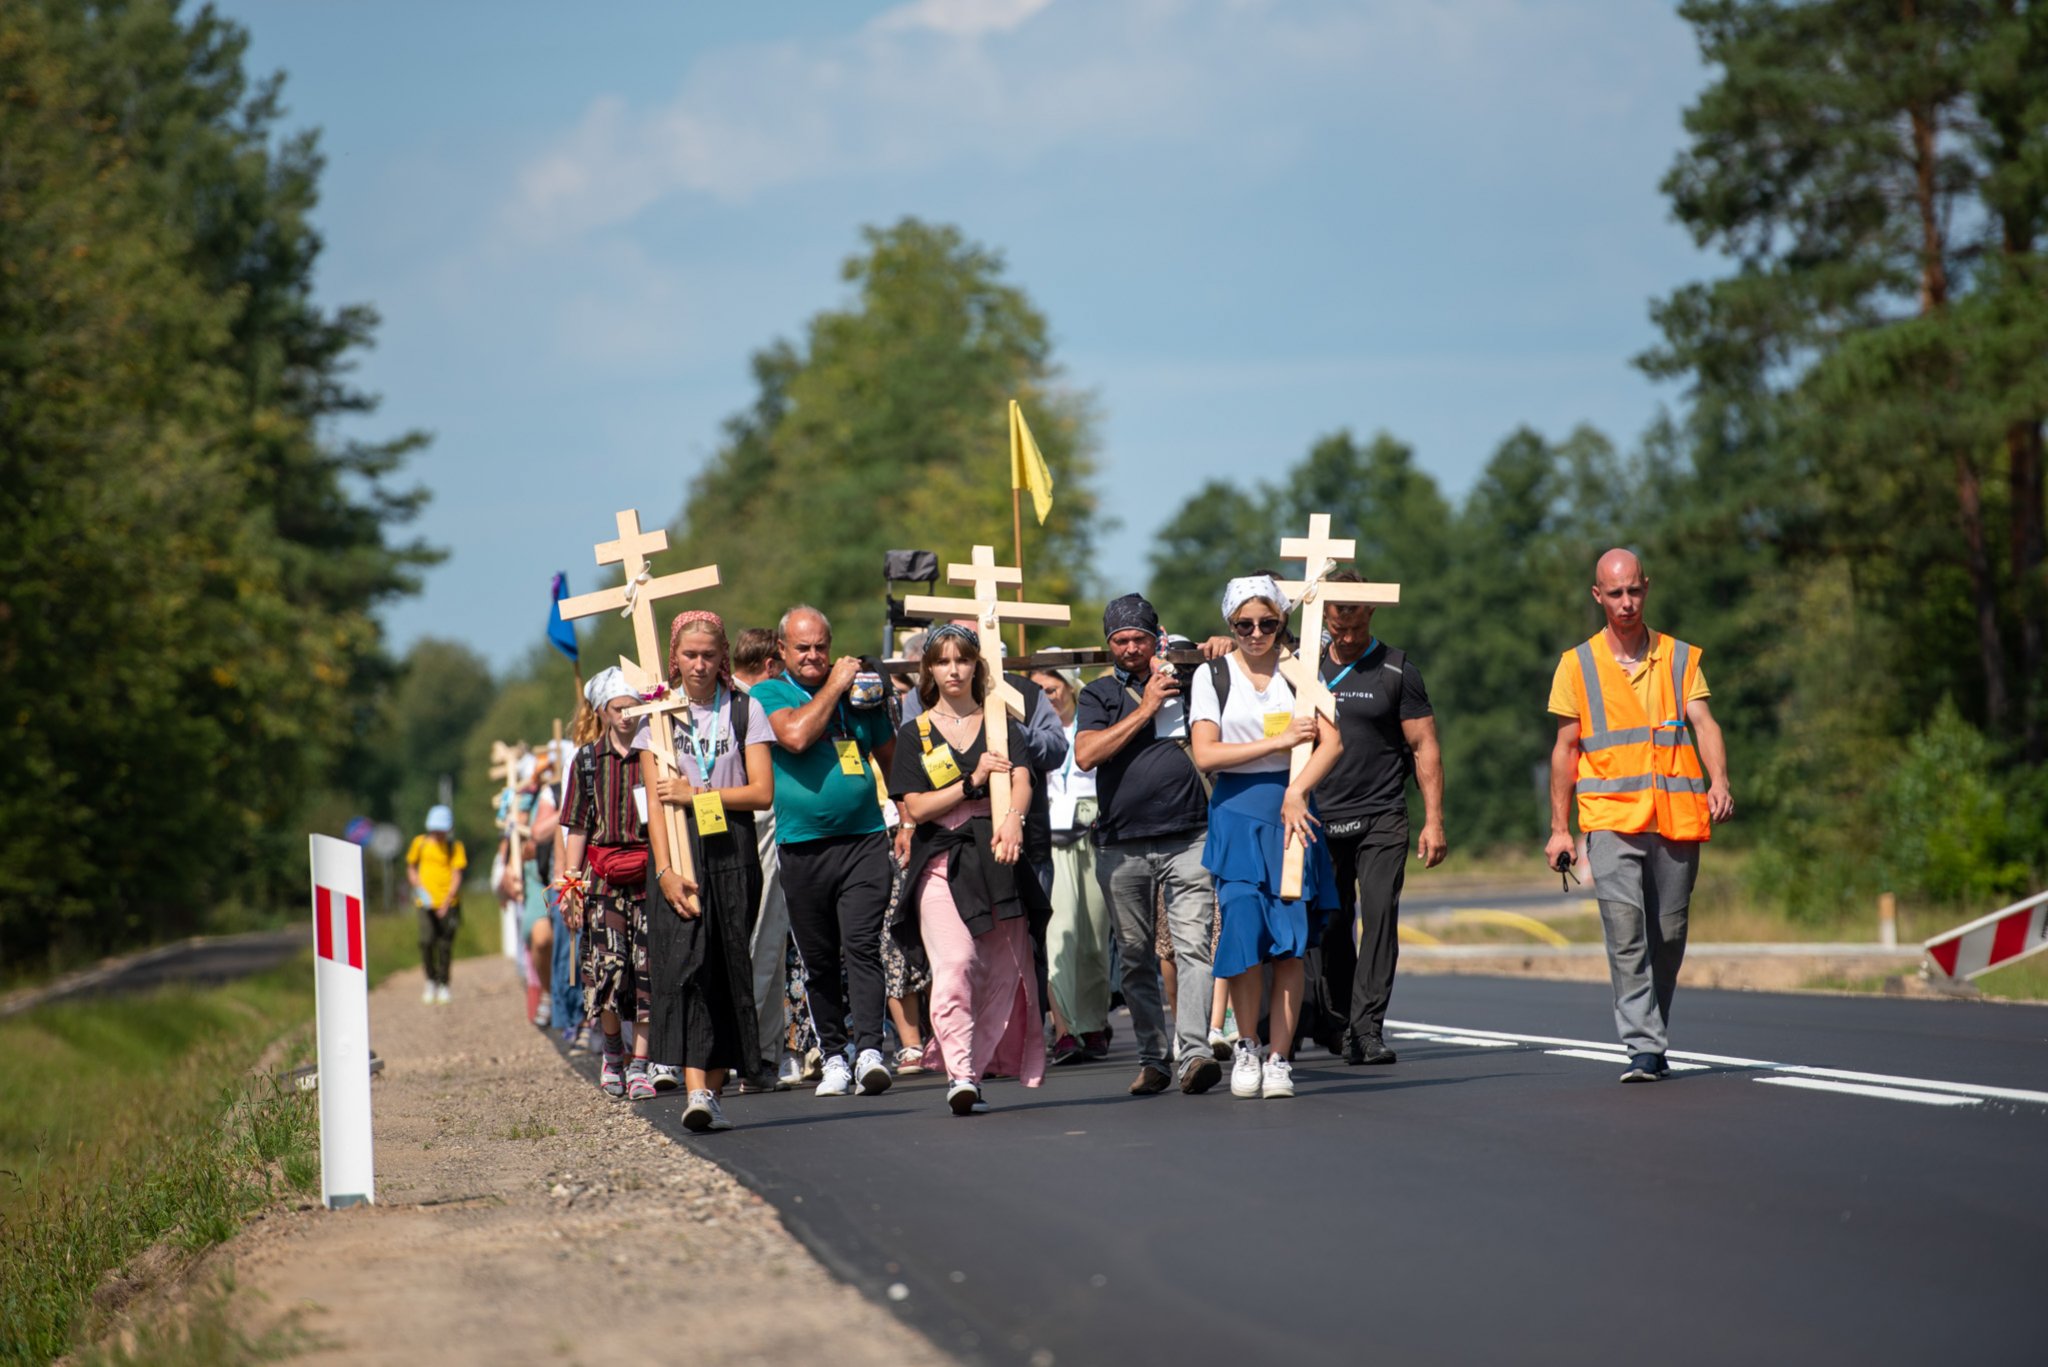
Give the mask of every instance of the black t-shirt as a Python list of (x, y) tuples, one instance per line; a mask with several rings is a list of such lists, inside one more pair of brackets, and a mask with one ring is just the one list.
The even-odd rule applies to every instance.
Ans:
[[(916, 718), (903, 724), (897, 732), (895, 753), (888, 778), (890, 796), (894, 801), (912, 793), (938, 791), (924, 764), (925, 740)], [(972, 744), (964, 750), (951, 749), (962, 782), (971, 779), (973, 771), (987, 748), (984, 728), (977, 724)], [(1009, 723), (1009, 746), (1014, 765), (1028, 768), (1026, 740), (1022, 727), (1012, 719)], [(930, 728), (930, 744), (933, 749), (950, 744), (940, 725), (933, 723)], [(1033, 774), (1033, 789), (1040, 787), (1040, 780)], [(992, 784), (999, 776), (991, 776)]]
[(1433, 716), (1421, 673), (1412, 657), (1404, 659), (1398, 670), (1390, 661), (1387, 645), (1376, 642), (1351, 667), (1340, 666), (1325, 656), (1321, 676), (1336, 700), (1342, 750), (1332, 770), (1316, 788), (1317, 803), (1325, 821), (1346, 821), (1406, 812), (1405, 782), (1413, 766), (1401, 721)]
[[(1157, 735), (1156, 727), (1148, 722), (1123, 748), (1096, 766), (1098, 817), (1093, 837), (1098, 845), (1182, 834), (1207, 826), (1209, 799), (1197, 771), (1177, 740)], [(1140, 707), (1113, 672), (1087, 685), (1078, 696), (1075, 734), (1111, 728)]]

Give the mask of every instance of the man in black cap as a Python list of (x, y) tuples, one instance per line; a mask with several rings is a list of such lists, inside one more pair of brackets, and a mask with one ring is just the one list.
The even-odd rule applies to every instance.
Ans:
[(1131, 593), (1108, 604), (1103, 627), (1115, 668), (1083, 689), (1077, 704), (1074, 760), (1078, 768), (1096, 770), (1098, 877), (1111, 910), (1121, 954), (1123, 995), (1133, 1019), (1142, 1066), (1129, 1090), (1134, 1096), (1158, 1093), (1173, 1081), (1162, 986), (1155, 949), (1155, 909), (1162, 897), (1178, 972), (1178, 1082), (1189, 1095), (1207, 1091), (1222, 1075), (1207, 1040), (1214, 896), (1202, 859), (1208, 816), (1208, 788), (1189, 755), (1183, 692), (1169, 664), (1153, 665), (1161, 637), (1157, 612), (1143, 597)]

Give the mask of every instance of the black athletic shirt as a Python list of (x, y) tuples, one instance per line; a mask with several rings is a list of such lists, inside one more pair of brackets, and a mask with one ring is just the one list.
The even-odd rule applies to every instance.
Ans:
[[(1176, 740), (1159, 737), (1149, 722), (1118, 752), (1096, 766), (1098, 817), (1093, 837), (1098, 845), (1196, 832), (1207, 827), (1208, 795), (1192, 762)], [(1076, 716), (1076, 734), (1111, 728), (1139, 707), (1113, 672), (1087, 685), (1078, 696)]]
[(1316, 788), (1317, 803), (1325, 821), (1348, 821), (1406, 812), (1405, 784), (1413, 763), (1400, 722), (1434, 715), (1421, 674), (1412, 656), (1405, 659), (1398, 670), (1388, 661), (1389, 647), (1376, 641), (1349, 671), (1325, 656), (1321, 676), (1336, 700), (1342, 750), (1332, 770)]

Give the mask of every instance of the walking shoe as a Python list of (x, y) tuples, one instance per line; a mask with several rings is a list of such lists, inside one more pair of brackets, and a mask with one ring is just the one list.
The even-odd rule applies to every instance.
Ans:
[(946, 1103), (956, 1116), (985, 1113), (990, 1109), (974, 1082), (962, 1079), (952, 1079), (949, 1084)]
[(1172, 1080), (1165, 1070), (1153, 1064), (1146, 1064), (1141, 1067), (1140, 1073), (1128, 1089), (1129, 1095), (1140, 1096), (1156, 1094), (1164, 1091), (1171, 1084)]
[(801, 1080), (815, 1082), (823, 1077), (824, 1058), (818, 1047), (814, 1045), (806, 1051), (803, 1061)]
[(450, 1003), (452, 996), (449, 985), (444, 982), (437, 985), (437, 1003), (446, 1004)]
[(568, 1052), (573, 1056), (585, 1056), (595, 1051), (595, 1033), (587, 1023), (577, 1027), (572, 1027)]
[(731, 1128), (731, 1123), (724, 1118), (716, 1094), (706, 1088), (689, 1091), (687, 1105), (681, 1116), (683, 1127), (694, 1133)]
[(1652, 1053), (1641, 1053), (1632, 1056), (1629, 1069), (1620, 1076), (1620, 1082), (1627, 1083), (1653, 1082), (1660, 1079), (1662, 1073), (1659, 1067), (1660, 1057)]
[(1348, 1037), (1344, 1054), (1346, 1063), (1350, 1065), (1389, 1065), (1396, 1062), (1397, 1054), (1386, 1045), (1381, 1037), (1373, 1035), (1362, 1038), (1354, 1036)]
[(1199, 1095), (1211, 1089), (1222, 1076), (1222, 1067), (1213, 1057), (1206, 1055), (1197, 1055), (1190, 1058), (1180, 1072), (1180, 1089), (1184, 1094)]
[(532, 1023), (536, 1028), (547, 1029), (551, 1023), (552, 1007), (550, 1002), (543, 1001), (535, 1007), (532, 1017)]
[(1236, 1043), (1231, 1073), (1231, 1092), (1234, 1097), (1249, 1099), (1260, 1097), (1262, 1092), (1262, 1067), (1258, 1047), (1253, 1041), (1241, 1039)]
[(916, 1046), (904, 1046), (895, 1052), (895, 1071), (898, 1076), (908, 1077), (921, 1075), (923, 1071), (923, 1048)]
[(815, 1096), (845, 1096), (852, 1092), (852, 1071), (843, 1055), (835, 1054), (823, 1060), (822, 1077), (815, 1090)]
[(429, 1005), (437, 1003), (438, 997), (436, 986), (432, 981), (427, 981), (424, 986), (422, 996), (422, 1002)]
[(855, 1072), (858, 1078), (860, 1095), (878, 1095), (887, 1091), (893, 1080), (891, 1073), (879, 1050), (867, 1049), (859, 1052)]
[(607, 1094), (615, 1098), (624, 1097), (626, 1089), (623, 1067), (623, 1059), (618, 1055), (606, 1054), (602, 1056), (600, 1074), (600, 1086)]
[(1233, 1052), (1234, 1038), (1225, 1034), (1221, 1027), (1212, 1027), (1208, 1033), (1208, 1044), (1214, 1060), (1219, 1063), (1230, 1060)]
[(778, 1080), (786, 1087), (793, 1087), (804, 1081), (804, 1070), (802, 1061), (792, 1052), (785, 1051), (781, 1060), (778, 1076)]
[(1659, 1053), (1654, 1056), (1656, 1061), (1656, 1070), (1660, 1079), (1670, 1074), (1671, 1068), (1666, 1057), (1663, 1053)]
[(1080, 1040), (1069, 1034), (1063, 1034), (1055, 1042), (1052, 1048), (1052, 1061), (1056, 1066), (1076, 1063), (1087, 1060), (1088, 1055)]
[(1264, 1062), (1261, 1079), (1264, 1097), (1268, 1099), (1291, 1098), (1295, 1093), (1290, 1060), (1275, 1055)]
[(683, 1080), (679, 1069), (671, 1064), (653, 1063), (648, 1066), (648, 1074), (656, 1090), (665, 1092), (680, 1089)]
[(1109, 1030), (1105, 1029), (1100, 1031), (1085, 1032), (1081, 1038), (1085, 1054), (1090, 1060), (1101, 1060), (1107, 1057), (1110, 1049), (1111, 1035)]
[(630, 1101), (640, 1101), (653, 1099), (657, 1094), (655, 1082), (644, 1062), (636, 1059), (628, 1066), (626, 1074), (626, 1095)]

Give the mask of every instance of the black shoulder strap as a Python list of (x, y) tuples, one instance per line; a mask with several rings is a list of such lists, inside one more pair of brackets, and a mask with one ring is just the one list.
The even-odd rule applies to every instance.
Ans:
[(1404, 651), (1397, 647), (1389, 646), (1382, 664), (1383, 669), (1389, 669), (1398, 674), (1403, 673), (1406, 657)]
[(729, 694), (729, 711), (733, 750), (742, 756), (743, 764), (751, 707), (750, 695), (735, 687)]
[(1227, 704), (1231, 683), (1231, 674), (1227, 655), (1209, 661), (1208, 667), (1220, 714)]

